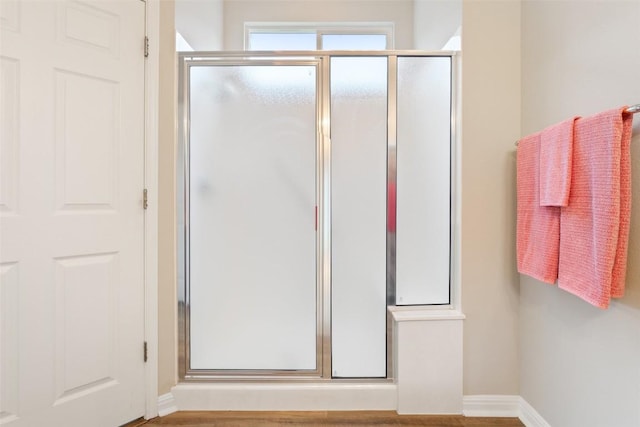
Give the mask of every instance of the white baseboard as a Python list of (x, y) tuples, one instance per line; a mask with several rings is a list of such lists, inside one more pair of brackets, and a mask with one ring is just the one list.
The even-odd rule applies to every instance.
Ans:
[(165, 416), (178, 411), (177, 403), (172, 393), (168, 393), (158, 397), (158, 414), (160, 417)]
[(470, 417), (518, 417), (520, 414), (520, 396), (514, 395), (470, 395), (463, 397), (463, 415)]
[[(171, 392), (158, 397), (158, 416), (165, 416), (180, 410), (397, 410), (397, 389), (395, 384), (382, 384), (257, 384), (180, 384), (174, 387)], [(468, 417), (517, 417), (528, 427), (552, 427), (528, 402), (518, 395), (470, 395), (463, 397), (463, 414)]]
[(518, 417), (526, 427), (551, 427), (537, 411), (527, 402), (521, 396), (513, 395), (471, 395), (463, 397), (463, 414), (468, 417)]
[(177, 409), (184, 410), (279, 411), (340, 410), (395, 410), (397, 406), (397, 386), (392, 383), (328, 383), (234, 383), (200, 384), (179, 384), (172, 388), (172, 394), (175, 398)]
[(551, 427), (549, 423), (525, 400), (522, 397), (520, 400), (520, 414), (519, 418), (526, 427)]

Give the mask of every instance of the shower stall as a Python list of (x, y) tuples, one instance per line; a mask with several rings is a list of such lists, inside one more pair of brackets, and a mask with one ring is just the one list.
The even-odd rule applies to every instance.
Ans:
[(393, 378), (387, 306), (450, 305), (451, 297), (452, 168), (455, 115), (453, 85), (456, 58), (453, 54), (406, 51), (316, 51), (308, 52), (248, 52), (228, 53), (186, 52), (179, 55), (179, 147), (178, 151), (179, 293), (179, 373), (181, 380), (238, 380), (247, 379), (296, 380), (383, 379)]

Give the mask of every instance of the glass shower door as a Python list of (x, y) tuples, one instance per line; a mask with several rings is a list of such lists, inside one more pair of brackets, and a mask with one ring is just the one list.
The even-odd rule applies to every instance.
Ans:
[(179, 107), (182, 144), (178, 145), (179, 167), (178, 220), (181, 236), (179, 243), (179, 375), (182, 380), (225, 379), (319, 379), (392, 378), (392, 338), (388, 328), (387, 305), (450, 305), (452, 210), (453, 107), (452, 58), (448, 55), (396, 54), (370, 52), (222, 53), (181, 53)]
[(317, 63), (307, 62), (279, 65), (265, 61), (248, 63), (204, 63), (190, 66), (188, 94), (189, 140), (186, 190), (188, 231), (187, 255), (189, 328), (188, 350), (191, 370), (240, 371), (294, 371), (315, 372), (319, 370), (318, 351), (319, 337), (317, 271), (317, 178), (318, 149), (317, 110)]

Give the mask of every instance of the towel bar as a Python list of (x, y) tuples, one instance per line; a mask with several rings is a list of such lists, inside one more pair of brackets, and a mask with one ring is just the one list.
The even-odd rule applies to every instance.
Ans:
[[(639, 113), (640, 111), (640, 104), (636, 104), (629, 107), (625, 110), (625, 113), (632, 114)], [(518, 146), (518, 141), (516, 141), (514, 146)]]
[(636, 104), (627, 108), (625, 111), (627, 113), (634, 114), (640, 112), (640, 104)]

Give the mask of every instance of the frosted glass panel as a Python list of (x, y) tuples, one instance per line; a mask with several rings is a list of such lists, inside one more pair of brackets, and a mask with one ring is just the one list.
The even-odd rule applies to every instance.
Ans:
[(316, 128), (316, 70), (314, 66), (197, 66), (191, 68), (190, 107), (189, 197), (190, 249), (190, 332), (191, 369), (217, 369), (311, 370), (316, 368), (316, 234), (315, 230)]
[(451, 63), (449, 57), (399, 57), (398, 62), (397, 126), (397, 192), (396, 303), (400, 305), (423, 304), (446, 304), (450, 302), (449, 282), (450, 226), (450, 171)]
[(349, 58), (331, 58), (331, 84), (332, 200), (332, 361), (333, 377), (386, 377), (386, 212), (387, 58), (353, 57)]

